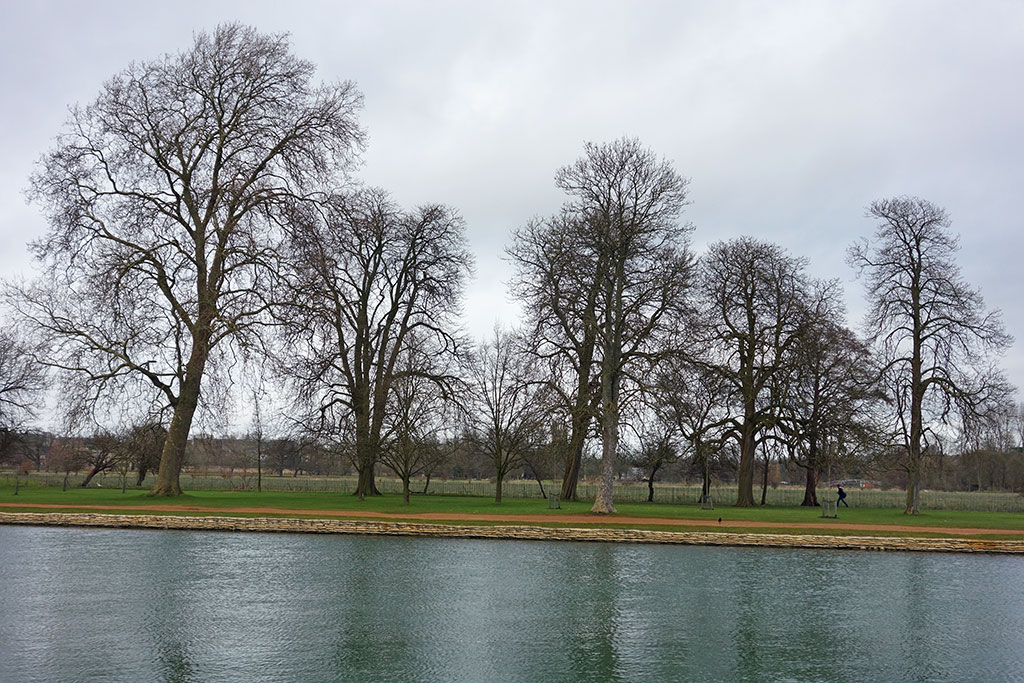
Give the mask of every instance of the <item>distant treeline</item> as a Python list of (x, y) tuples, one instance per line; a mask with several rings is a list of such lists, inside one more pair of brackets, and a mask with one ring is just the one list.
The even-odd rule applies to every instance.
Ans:
[[(0, 467), (12, 473), (40, 472), (82, 474), (117, 474), (127, 461), (130, 484), (141, 484), (137, 474), (151, 472), (157, 458), (152, 452), (149, 464), (142, 461), (140, 452), (121, 449), (106, 439), (55, 436), (47, 432), (30, 431), (3, 434)], [(981, 450), (933, 458), (924, 478), (924, 487), (932, 490), (1024, 492), (1024, 453), (1020, 447), (1005, 451)], [(310, 442), (293, 439), (267, 439), (262, 445), (261, 469), (268, 476), (282, 477), (313, 476), (352, 476), (357, 473), (351, 459)], [(220, 476), (226, 478), (253, 474), (257, 468), (257, 440), (249, 436), (216, 438), (202, 435), (189, 441), (186, 471), (196, 476)], [(429, 476), (438, 479), (486, 479), (494, 477), (490, 457), (464, 444), (445, 449), (452, 455), (439, 461)], [(832, 481), (867, 480), (871, 487), (904, 489), (907, 476), (898, 470), (868, 467), (841, 469), (831, 473)], [(691, 458), (684, 458), (658, 469), (654, 482), (699, 484), (703, 475), (700, 463)], [(804, 470), (786, 458), (769, 462), (767, 486), (803, 485)], [(716, 460), (712, 475), (715, 486), (735, 484), (738, 464), (734, 457)], [(646, 481), (652, 472), (623, 459), (615, 474), (620, 481)], [(557, 480), (557, 467), (539, 472), (524, 464), (511, 473), (509, 478)], [(592, 480), (598, 476), (599, 460), (592, 456), (583, 458), (582, 479)]]

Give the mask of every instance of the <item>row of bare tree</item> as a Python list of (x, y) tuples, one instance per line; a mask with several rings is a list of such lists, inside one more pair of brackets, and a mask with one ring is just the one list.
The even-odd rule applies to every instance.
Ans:
[(473, 267), (462, 220), (454, 209), (436, 203), (403, 210), (383, 190), (356, 186), (350, 178), (365, 140), (356, 118), (362, 97), (353, 83), (313, 84), (313, 65), (292, 56), (287, 39), (233, 24), (197, 36), (191, 50), (127, 68), (108, 82), (94, 103), (73, 109), (67, 127), (31, 179), (31, 198), (45, 210), (51, 230), (31, 246), (44, 272), (34, 281), (8, 284), (3, 298), (37, 340), (36, 358), (63, 376), (61, 401), (79, 421), (137, 421), (140, 415), (167, 426), (153, 495), (178, 495), (187, 441), (196, 415), (222, 410), (234, 376), (277, 377), (296, 400), (291, 422), (354, 460), (360, 497), (375, 494), (374, 469), (384, 463), (405, 481), (426, 472), (460, 433), (493, 460), (498, 486), (512, 467), (558, 450), (564, 457), (562, 496), (573, 499), (586, 445), (600, 444), (602, 467), (594, 512), (613, 512), (612, 485), (619, 453), (658, 435), (662, 444), (681, 443), (698, 463), (732, 443), (739, 451), (739, 506), (751, 506), (757, 450), (775, 448), (807, 469), (807, 504), (813, 504), (815, 478), (831, 461), (860, 451), (889, 452), (898, 445), (909, 479), (907, 512), (917, 512), (921, 464), (937, 433), (953, 420), (968, 430), (1009, 399), (1010, 389), (989, 357), (1011, 343), (999, 319), (960, 277), (948, 216), (928, 201), (903, 196), (873, 203), (868, 211), (879, 227), (873, 238), (850, 247), (849, 260), (865, 280), (870, 311), (864, 340), (846, 328), (839, 284), (808, 277), (806, 261), (752, 236), (716, 243), (698, 258), (688, 245), (693, 226), (680, 221), (689, 181), (633, 138), (585, 146), (583, 155), (554, 176), (567, 199), (556, 215), (531, 221), (516, 231), (508, 253), (517, 270), (511, 289), (528, 314), (522, 331), (500, 331), (475, 350), (460, 331), (460, 301)]

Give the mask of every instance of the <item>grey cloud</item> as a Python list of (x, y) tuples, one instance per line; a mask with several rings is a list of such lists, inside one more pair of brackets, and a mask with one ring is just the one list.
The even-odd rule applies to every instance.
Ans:
[[(1024, 308), (1019, 301), (1018, 266), (1022, 235), (1016, 199), (1024, 177), (1024, 137), (1020, 126), (1024, 7), (1014, 3), (910, 2), (420, 2), (183, 2), (164, 7), (133, 2), (79, 3), (70, 1), (8, 6), (0, 37), (0, 84), (7, 95), (0, 109), (6, 160), (0, 171), (1, 274), (30, 269), (22, 243), (44, 227), (20, 194), (34, 161), (58, 131), (68, 103), (89, 101), (105, 79), (132, 61), (188, 46), (192, 32), (234, 18), (268, 31), (291, 31), (296, 53), (316, 63), (321, 79), (355, 79), (367, 97), (363, 120), (371, 138), (361, 178), (390, 190), (403, 205), (437, 200), (459, 208), (466, 217), (480, 272), (467, 301), (468, 327), (475, 337), (487, 334), (497, 314), (515, 317), (501, 285), (510, 272), (500, 255), (511, 230), (534, 215), (551, 214), (562, 201), (551, 180), (556, 169), (578, 157), (584, 141), (636, 135), (693, 180), (687, 218), (696, 224), (695, 246), (745, 233), (772, 240), (812, 260), (814, 275), (844, 279), (851, 318), (856, 323), (862, 293), (842, 257), (849, 242), (874, 230), (862, 212), (871, 199), (903, 193), (918, 194), (946, 207), (963, 237), (963, 272), (1003, 314), (1011, 333), (1024, 337)], [(1005, 358), (1012, 380), (1024, 386), (1024, 354), (1019, 343)]]

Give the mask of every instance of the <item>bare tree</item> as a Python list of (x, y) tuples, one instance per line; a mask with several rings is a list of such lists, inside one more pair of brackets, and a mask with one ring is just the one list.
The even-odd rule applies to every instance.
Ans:
[(877, 418), (877, 404), (881, 397), (874, 378), (877, 369), (868, 349), (843, 323), (843, 309), (838, 281), (818, 281), (813, 284), (808, 306), (806, 325), (796, 347), (794, 371), (781, 378), (785, 385), (777, 393), (784, 396), (778, 426), (789, 448), (790, 460), (805, 470), (805, 492), (802, 506), (818, 506), (816, 488), (819, 475), (848, 451), (859, 447), (863, 448), (875, 441), (873, 425)]
[(677, 354), (663, 362), (657, 372), (655, 388), (651, 396), (661, 420), (672, 427), (674, 432), (688, 443), (692, 468), (700, 472), (702, 479), (702, 489), (699, 502), (710, 505), (712, 461), (715, 454), (720, 451), (730, 419), (728, 412), (728, 384), (719, 373), (713, 371), (706, 365), (693, 360), (701, 356), (700, 350), (692, 349), (686, 354)]
[(544, 402), (539, 396), (542, 386), (531, 358), (525, 351), (521, 339), (514, 334), (496, 327), (492, 337), (481, 345), (470, 366), (470, 382), (472, 401), (468, 404), (470, 432), (473, 444), (491, 460), (495, 475), (495, 502), (501, 503), (503, 481), (512, 469), (522, 464), (527, 454), (541, 445), (546, 427), (546, 414)]
[[(116, 432), (103, 432), (86, 441), (87, 446), (98, 453), (89, 459), (96, 464), (103, 458), (104, 470), (111, 470), (117, 473), (122, 494), (126, 491), (129, 472), (134, 468), (138, 471), (137, 486), (141, 486), (148, 468), (153, 464), (158, 464), (160, 454), (167, 431), (157, 421), (145, 420), (140, 423)], [(89, 479), (98, 472), (92, 471), (82, 485), (86, 485)]]
[(58, 472), (64, 472), (63, 489), (67, 488), (70, 473), (80, 471), (84, 465), (84, 453), (81, 447), (81, 437), (55, 437), (52, 442), (48, 459), (48, 465)]
[(959, 239), (950, 233), (950, 220), (944, 209), (917, 197), (904, 196), (872, 202), (866, 215), (879, 223), (872, 242), (866, 239), (849, 247), (848, 262), (864, 280), (869, 308), (864, 325), (881, 359), (884, 382), (894, 409), (894, 431), (904, 451), (908, 481), (905, 514), (918, 514), (922, 464), (936, 423), (946, 420), (955, 407), (965, 414), (976, 413), (1007, 398), (1009, 386), (991, 361), (991, 354), (1003, 351), (1013, 340), (1005, 331), (998, 311), (986, 311), (980, 293), (964, 282), (955, 259)]
[[(22, 433), (22, 452), (25, 459), (29, 460), (37, 471), (42, 470), (45, 460), (49, 455), (53, 442), (53, 435), (45, 431), (33, 429)], [(48, 461), (46, 466), (49, 467)]]
[(655, 489), (654, 484), (659, 471), (679, 460), (681, 454), (675, 445), (676, 434), (671, 423), (663, 420), (661, 415), (654, 411), (645, 411), (637, 420), (635, 443), (624, 449), (627, 462), (643, 471), (648, 485), (648, 502), (654, 502)]
[[(292, 236), (290, 265), (293, 290), (287, 312), (287, 373), (292, 377), (301, 399), (312, 407), (311, 429), (321, 432), (344, 430), (350, 423), (354, 434), (354, 461), (359, 474), (356, 496), (375, 495), (374, 470), (381, 453), (389, 400), (396, 379), (419, 374), (444, 387), (456, 378), (432, 369), (446, 366), (442, 360), (460, 354), (461, 343), (458, 317), (463, 288), (473, 264), (465, 245), (463, 220), (450, 208), (430, 204), (410, 213), (400, 210), (382, 190), (367, 189), (334, 198), (322, 213), (309, 211), (296, 218)], [(420, 353), (438, 358), (438, 362), (408, 370), (398, 362), (414, 338)]]
[(779, 246), (747, 237), (712, 244), (701, 260), (699, 286), (702, 311), (698, 318), (699, 334), (709, 353), (700, 362), (727, 385), (730, 411), (726, 434), (740, 446), (737, 507), (754, 506), (753, 487), (756, 448), (766, 438), (774, 438), (772, 432), (778, 421), (782, 396), (778, 393), (787, 384), (780, 380), (793, 369), (795, 350), (805, 325), (808, 284), (804, 273), (805, 261), (788, 255)]
[(686, 299), (692, 262), (687, 243), (692, 226), (676, 222), (686, 201), (687, 180), (632, 138), (601, 145), (586, 143), (583, 157), (556, 173), (556, 185), (570, 197), (558, 215), (545, 221), (535, 220), (517, 232), (510, 253), (518, 268), (512, 291), (526, 303), (535, 354), (550, 361), (555, 371), (552, 383), (570, 420), (569, 454), (563, 479), (562, 496), (575, 500), (582, 453), (592, 420), (597, 417), (601, 426), (602, 456), (601, 482), (593, 510), (613, 513), (612, 492), (623, 385), (639, 377), (638, 364), (655, 362), (657, 340), (675, 324)]
[(430, 365), (438, 359), (424, 353), (413, 343), (404, 351), (398, 375), (392, 386), (387, 406), (385, 432), (382, 438), (381, 463), (393, 471), (403, 482), (403, 501), (409, 505), (411, 478), (432, 473), (448, 456), (462, 409), (452, 394), (431, 378), (451, 374)]
[(88, 468), (86, 476), (78, 486), (86, 488), (96, 475), (116, 467), (121, 459), (124, 452), (123, 444), (116, 434), (109, 432), (100, 432), (88, 438), (82, 439), (78, 442), (79, 453), (78, 460), (81, 466)]
[(577, 500), (577, 488), (584, 448), (601, 397), (596, 353), (597, 335), (596, 317), (601, 280), (595, 277), (600, 254), (582, 248), (578, 238), (585, 227), (578, 225), (574, 216), (563, 213), (547, 220), (533, 220), (513, 234), (513, 245), (508, 252), (518, 271), (511, 284), (513, 294), (525, 302), (530, 320), (531, 350), (550, 367), (550, 384), (568, 417), (570, 427), (560, 496), (566, 500)]
[(73, 108), (66, 128), (31, 180), (31, 197), (47, 211), (50, 232), (31, 246), (46, 272), (36, 283), (15, 288), (11, 298), (21, 315), (46, 334), (52, 346), (50, 363), (73, 373), (97, 395), (131, 390), (162, 402), (172, 413), (153, 495), (180, 495), (179, 479), (188, 436), (216, 350), (228, 341), (249, 345), (274, 298), (272, 286), (278, 270), (280, 227), (284, 207), (321, 196), (350, 164), (364, 137), (354, 118), (362, 98), (352, 83), (313, 85), (313, 65), (292, 56), (287, 36), (262, 34), (241, 25), (227, 23), (211, 34), (197, 33), (191, 49), (150, 62), (136, 62), (108, 81), (93, 104)]
[(581, 329), (594, 335), (600, 393), (597, 413), (601, 429), (602, 457), (599, 487), (592, 510), (597, 513), (614, 513), (613, 484), (618, 446), (621, 403), (628, 394), (622, 390), (626, 384), (646, 385), (646, 372), (668, 348), (667, 339), (677, 332), (685, 310), (693, 263), (687, 240), (693, 226), (677, 222), (686, 200), (687, 180), (634, 139), (621, 139), (605, 145), (586, 143), (583, 157), (556, 172), (556, 185), (568, 194), (563, 225), (572, 230), (571, 241), (576, 244), (575, 267), (587, 269), (582, 289), (595, 299), (593, 313), (583, 316)]
[(294, 477), (302, 469), (304, 456), (312, 449), (313, 443), (307, 438), (293, 434), (265, 441), (264, 452), (267, 463), (270, 470), (276, 472), (278, 477), (283, 477), (286, 469), (291, 470)]

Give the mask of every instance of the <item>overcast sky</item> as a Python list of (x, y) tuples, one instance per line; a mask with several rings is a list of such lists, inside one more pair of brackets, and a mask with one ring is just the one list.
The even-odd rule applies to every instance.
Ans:
[(606, 142), (625, 135), (637, 137), (692, 180), (686, 219), (695, 224), (694, 247), (745, 234), (773, 241), (810, 260), (812, 276), (841, 278), (854, 327), (863, 311), (862, 288), (844, 262), (845, 249), (854, 239), (874, 232), (864, 208), (874, 199), (908, 193), (946, 207), (961, 238), (961, 269), (1018, 340), (1003, 360), (1011, 381), (1024, 388), (1024, 305), (1021, 301), (1022, 198), (1024, 184), (1024, 2), (857, 1), (767, 2), (299, 2), (0, 2), (0, 141), (0, 278), (33, 274), (24, 245), (47, 227), (35, 207), (26, 205), (23, 192), (35, 162), (62, 128), (70, 104), (91, 102), (105, 80), (133, 61), (147, 61), (191, 46), (193, 32), (237, 20), (267, 32), (290, 32), (295, 54), (316, 64), (322, 80), (354, 80), (366, 97), (361, 122), (370, 134), (361, 179), (388, 189), (403, 206), (442, 201), (465, 216), (478, 270), (466, 300), (467, 330), (482, 337), (497, 320), (514, 324), (518, 311), (504, 293), (510, 270), (502, 255), (511, 231), (533, 216), (553, 214), (564, 199), (552, 184), (555, 170), (580, 156), (584, 141)]

